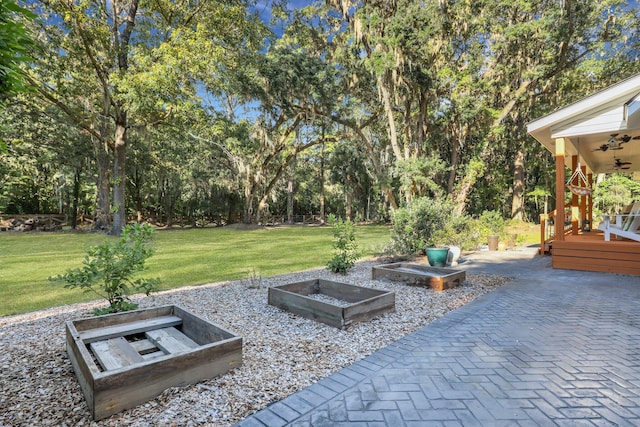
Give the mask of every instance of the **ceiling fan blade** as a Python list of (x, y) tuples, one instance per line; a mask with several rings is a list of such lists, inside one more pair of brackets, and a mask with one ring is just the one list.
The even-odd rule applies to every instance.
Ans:
[(633, 137), (630, 139), (635, 140), (640, 140), (640, 135), (638, 136)]
[(612, 136), (610, 137), (614, 138), (618, 136), (620, 134), (616, 133), (615, 133), (610, 135)]

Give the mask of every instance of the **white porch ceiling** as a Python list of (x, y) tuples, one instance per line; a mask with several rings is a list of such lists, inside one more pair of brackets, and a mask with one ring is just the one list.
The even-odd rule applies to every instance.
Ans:
[[(640, 171), (640, 78), (639, 74), (595, 94), (534, 121), (528, 124), (528, 132), (555, 155), (555, 139), (565, 138), (567, 165), (571, 165), (570, 156), (579, 155), (580, 161), (590, 172), (597, 173), (628, 172)], [(622, 165), (627, 170), (616, 166), (616, 161), (632, 163)], [(625, 135), (631, 138), (627, 142), (619, 142)]]

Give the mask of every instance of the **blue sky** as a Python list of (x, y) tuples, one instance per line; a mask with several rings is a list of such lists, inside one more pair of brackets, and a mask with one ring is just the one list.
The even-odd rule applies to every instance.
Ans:
[[(272, 0), (258, 0), (254, 9), (259, 13), (261, 17), (264, 22), (268, 23), (271, 16), (271, 6), (273, 2)], [(314, 3), (314, 0), (287, 0), (287, 7), (292, 10), (299, 9)]]

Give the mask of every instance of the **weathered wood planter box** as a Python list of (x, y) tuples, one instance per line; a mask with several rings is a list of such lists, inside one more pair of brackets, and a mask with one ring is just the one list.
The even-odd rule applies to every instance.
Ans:
[(456, 287), (466, 279), (466, 272), (453, 269), (427, 266), (413, 263), (392, 263), (372, 267), (372, 277), (375, 279), (385, 277), (394, 280), (403, 281), (412, 284), (427, 286), (439, 291), (451, 288)]
[(215, 377), (242, 365), (242, 338), (234, 335), (210, 322), (200, 318), (177, 306), (170, 305), (66, 322), (66, 339), (67, 351), (94, 420), (105, 418), (122, 410), (136, 406), (155, 397), (167, 388), (192, 384), (204, 379)]
[[(307, 318), (312, 319), (342, 329), (355, 322), (368, 320), (384, 312), (395, 309), (395, 292), (379, 290), (320, 279), (270, 287), (268, 291), (268, 303), (275, 306)], [(331, 302), (318, 300), (310, 296), (317, 294), (340, 301)]]

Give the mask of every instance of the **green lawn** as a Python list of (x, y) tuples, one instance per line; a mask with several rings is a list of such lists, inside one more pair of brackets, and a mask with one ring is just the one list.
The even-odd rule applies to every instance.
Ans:
[[(157, 231), (154, 245), (157, 253), (148, 260), (144, 277), (160, 277), (162, 289), (244, 278), (254, 274), (264, 277), (324, 266), (332, 255), (332, 232), (330, 227), (303, 227), (295, 226), (244, 230), (226, 228)], [(81, 266), (85, 250), (88, 246), (100, 243), (108, 237), (100, 234), (86, 233), (4, 233), (0, 234), (0, 316), (37, 310), (72, 303), (96, 299), (96, 295), (64, 288), (63, 284), (47, 281), (48, 276), (62, 273), (67, 269)], [(365, 257), (379, 252), (390, 236), (390, 228), (383, 226), (359, 226), (356, 231), (357, 241)]]

